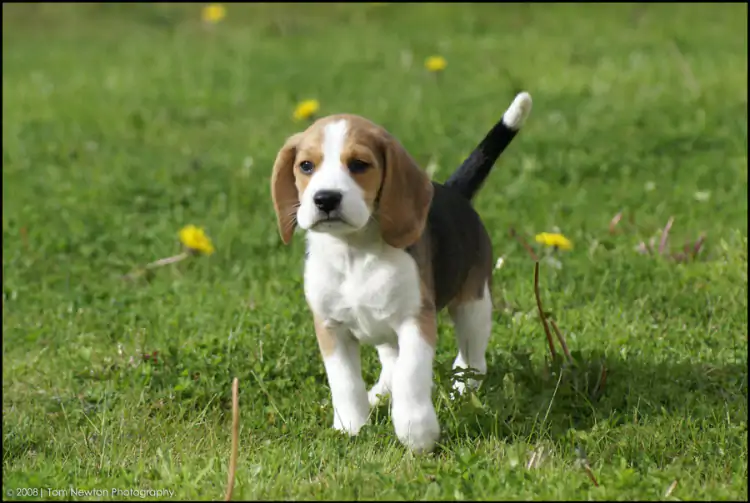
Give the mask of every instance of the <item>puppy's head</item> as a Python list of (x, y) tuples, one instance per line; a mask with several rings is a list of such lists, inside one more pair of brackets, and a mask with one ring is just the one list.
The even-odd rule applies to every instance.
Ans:
[(413, 244), (423, 232), (433, 192), (432, 184), (398, 141), (382, 128), (361, 117), (350, 115), (335, 115), (320, 119), (303, 132), (291, 136), (277, 155), (271, 180), (271, 190), (281, 236), (284, 243), (290, 242), (295, 226), (299, 226), (307, 231), (327, 233), (343, 237), (362, 230), (371, 219), (377, 220), (383, 240), (393, 247), (403, 248)]

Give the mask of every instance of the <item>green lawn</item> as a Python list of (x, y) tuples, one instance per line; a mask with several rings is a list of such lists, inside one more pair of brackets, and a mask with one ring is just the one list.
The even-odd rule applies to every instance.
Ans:
[[(747, 5), (448, 4), (227, 5), (227, 18), (212, 27), (200, 22), (200, 5), (3, 5), (3, 494), (31, 487), (65, 500), (73, 489), (173, 490), (173, 499), (223, 498), (231, 440), (231, 379), (240, 379), (241, 428), (235, 499), (661, 499), (675, 480), (669, 499), (747, 499), (748, 330), (747, 301)], [(317, 98), (323, 114), (350, 111), (387, 127), (423, 165), (436, 164), (436, 179), (445, 180), (521, 89), (531, 92), (535, 106), (525, 128), (498, 163), (475, 203), (505, 264), (495, 272), (496, 315), (488, 356), (489, 376), (476, 395), (457, 400), (448, 398), (455, 345), (449, 321), (441, 318), (435, 399), (443, 434), (438, 451), (415, 457), (398, 444), (384, 405), (358, 437), (349, 440), (333, 431), (329, 389), (301, 287), (304, 241), (299, 234), (290, 248), (281, 244), (270, 199), (269, 180), (273, 160), (286, 137), (306, 126), (291, 118), (297, 102)], [(533, 235), (558, 230), (574, 241), (574, 250), (542, 259), (540, 285), (543, 302), (565, 335), (577, 364), (546, 363), (548, 350), (533, 294), (533, 260), (508, 232), (512, 226), (544, 256)], [(179, 252), (178, 230), (188, 224), (203, 226), (217, 252), (160, 268), (131, 281), (122, 278), (134, 268)], [(657, 235), (672, 215), (671, 251), (707, 234), (698, 259), (685, 263), (636, 253), (636, 244)], [(380, 371), (376, 352), (363, 349), (364, 378), (372, 384)], [(449, 61), (442, 75), (428, 74), (422, 62), (435, 53)], [(600, 486), (596, 487), (581, 464), (583, 451)], [(607, 230), (613, 215), (624, 215), (613, 236)]]

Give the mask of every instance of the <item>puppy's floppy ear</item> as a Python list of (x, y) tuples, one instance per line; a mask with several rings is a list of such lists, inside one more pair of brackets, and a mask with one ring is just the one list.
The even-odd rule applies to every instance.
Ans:
[(384, 133), (382, 139), (383, 157), (385, 161), (384, 177), (381, 189), (378, 209), (381, 234), (385, 242), (396, 248), (405, 248), (415, 243), (424, 231), (433, 194), (433, 187), (430, 179), (417, 165), (400, 142), (388, 133)]
[(284, 145), (278, 153), (273, 168), (271, 179), (271, 192), (280, 235), (284, 244), (288, 244), (291, 240), (296, 224), (296, 214), (299, 203), (299, 198), (294, 175), (294, 164), (298, 145), (302, 137), (302, 133), (297, 133), (287, 139)]

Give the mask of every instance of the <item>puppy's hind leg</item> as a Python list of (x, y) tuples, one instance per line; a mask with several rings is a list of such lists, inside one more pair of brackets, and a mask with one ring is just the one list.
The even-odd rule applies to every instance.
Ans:
[[(487, 366), (485, 355), (491, 333), (492, 319), (492, 303), (488, 285), (485, 285), (482, 297), (477, 299), (473, 299), (449, 306), (449, 314), (454, 323), (458, 348), (458, 354), (453, 366), (454, 369), (463, 369), (470, 368), (482, 375), (486, 374)], [(454, 388), (460, 393), (464, 392), (466, 386), (464, 382), (454, 381)], [(477, 388), (480, 382), (472, 378), (466, 382), (471, 388)]]
[(381, 364), (381, 372), (377, 383), (372, 387), (368, 393), (368, 398), (371, 408), (380, 404), (383, 398), (387, 397), (391, 391), (392, 373), (399, 354), (397, 343), (387, 343), (376, 346)]

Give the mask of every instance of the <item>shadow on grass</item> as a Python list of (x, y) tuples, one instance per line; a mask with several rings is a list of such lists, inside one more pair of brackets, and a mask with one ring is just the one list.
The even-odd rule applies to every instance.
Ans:
[[(613, 427), (629, 423), (636, 424), (644, 418), (667, 415), (677, 419), (706, 420), (713, 424), (723, 421), (739, 423), (747, 420), (748, 367), (742, 363), (722, 365), (660, 362), (656, 363), (635, 358), (605, 357), (600, 354), (574, 354), (575, 365), (571, 366), (558, 360), (548, 365), (534, 367), (527, 353), (517, 353), (507, 358), (489, 362), (488, 374), (477, 395), (478, 401), (465, 396), (457, 402), (454, 428), (461, 436), (478, 437), (489, 435), (502, 437), (510, 441), (517, 438), (532, 441), (544, 437), (557, 440), (567, 435), (570, 430), (589, 430), (599, 423), (606, 423)], [(452, 372), (447, 365), (437, 370), (443, 388), (448, 389)], [(606, 368), (606, 377), (602, 385), (602, 361)]]

